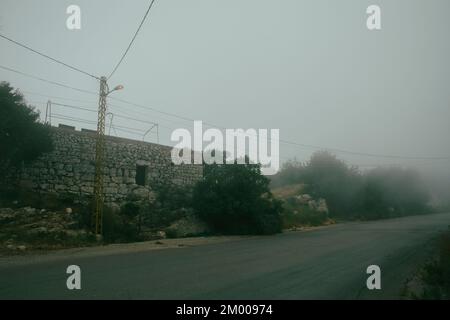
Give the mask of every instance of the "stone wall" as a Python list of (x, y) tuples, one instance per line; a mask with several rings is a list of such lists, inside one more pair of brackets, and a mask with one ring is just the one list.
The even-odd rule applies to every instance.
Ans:
[[(4, 175), (3, 184), (13, 188), (26, 188), (37, 192), (52, 193), (67, 193), (76, 196), (86, 196), (93, 195), (95, 171), (95, 156), (96, 132), (89, 130), (76, 131), (74, 127), (60, 126), (59, 128), (53, 127), (52, 132), (54, 144), (54, 149), (51, 153), (45, 154), (35, 161), (20, 168), (8, 169)], [(182, 186), (187, 185), (192, 185), (202, 177), (203, 169), (201, 165), (174, 165), (170, 158), (171, 147), (150, 143), (115, 137), (106, 136), (106, 148), (104, 172), (104, 189), (106, 202), (122, 202), (129, 193), (144, 188), (137, 183), (143, 182), (145, 188), (151, 190), (163, 184)], [(144, 179), (141, 175), (137, 180), (137, 170), (144, 173)]]

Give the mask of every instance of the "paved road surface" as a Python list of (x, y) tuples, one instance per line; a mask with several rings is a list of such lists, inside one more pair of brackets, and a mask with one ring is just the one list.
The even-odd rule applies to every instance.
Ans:
[[(29, 264), (12, 266), (0, 263), (0, 298), (45, 298), (77, 299), (82, 298), (160, 299), (313, 299), (396, 298), (405, 279), (423, 258), (432, 238), (450, 225), (450, 213), (425, 216), (418, 216), (371, 222), (346, 223), (306, 232), (290, 232), (274, 236), (250, 238), (230, 242), (175, 249), (125, 253), (102, 256), (79, 257), (75, 254), (62, 260), (33, 262)], [(366, 289), (366, 267), (372, 264), (380, 265), (382, 272), (382, 290), (375, 292)], [(71, 264), (80, 265), (82, 272), (82, 290), (70, 292), (66, 287), (66, 267)]]

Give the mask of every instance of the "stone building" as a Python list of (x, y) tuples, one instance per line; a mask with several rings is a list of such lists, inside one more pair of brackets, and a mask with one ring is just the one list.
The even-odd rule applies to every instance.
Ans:
[[(4, 172), (2, 185), (11, 188), (23, 188), (41, 193), (70, 194), (79, 197), (93, 195), (94, 188), (96, 132), (84, 129), (77, 131), (75, 127), (60, 125), (60, 127), (51, 127), (55, 150), (42, 156), (31, 163), (24, 165), (20, 168), (10, 169)], [(132, 192), (150, 191), (161, 185), (175, 185), (179, 186), (192, 185), (202, 177), (203, 169), (201, 165), (184, 164), (180, 165), (174, 165), (171, 160), (171, 147), (151, 143), (110, 136), (106, 136), (106, 150), (104, 168), (104, 190), (106, 202), (121, 202)]]

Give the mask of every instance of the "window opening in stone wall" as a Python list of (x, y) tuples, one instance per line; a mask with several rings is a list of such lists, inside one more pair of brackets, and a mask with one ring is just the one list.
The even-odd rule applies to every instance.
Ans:
[(136, 184), (141, 186), (145, 186), (146, 182), (147, 173), (148, 167), (146, 166), (141, 165), (137, 165), (136, 170)]

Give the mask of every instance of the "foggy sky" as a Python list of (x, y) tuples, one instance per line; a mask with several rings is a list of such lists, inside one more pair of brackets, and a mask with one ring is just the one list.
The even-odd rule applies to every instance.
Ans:
[[(161, 110), (229, 128), (280, 128), (280, 138), (304, 144), (343, 149), (366, 153), (412, 156), (450, 156), (450, 81), (449, 1), (313, 0), (302, 1), (234, 0), (224, 1), (202, 0), (157, 0), (126, 59), (109, 82), (110, 87), (123, 83), (125, 90), (114, 93), (116, 97)], [(148, 0), (119, 1), (55, 0), (0, 0), (0, 33), (99, 76), (109, 74), (123, 53), (147, 8)], [(0, 64), (51, 80), (92, 91), (98, 91), (98, 82), (40, 57), (0, 39)], [(43, 111), (49, 96), (58, 96), (83, 102), (50, 98), (56, 102), (96, 108), (98, 100), (95, 96), (53, 86), (0, 69), (0, 78), (23, 90), (27, 99)], [(118, 107), (110, 110), (159, 123), (161, 143), (170, 144), (170, 132), (176, 128), (192, 128), (192, 123), (121, 103), (110, 101)], [(448, 166), (449, 161), (403, 160), (356, 156), (338, 153), (339, 157), (364, 168), (374, 165), (396, 163), (430, 168)], [(66, 8), (71, 4), (80, 5), (82, 12), (82, 30), (72, 32), (66, 28)], [(369, 31), (366, 27), (366, 7), (375, 3), (381, 7), (382, 31)], [(280, 144), (281, 161), (295, 156), (300, 160), (306, 160), (315, 149)], [(96, 114), (54, 106), (52, 112), (96, 121)], [(114, 124), (147, 130), (149, 126), (128, 120), (114, 119)], [(121, 136), (142, 139), (140, 135), (117, 132)], [(96, 128), (92, 125), (60, 121), (80, 127)], [(146, 141), (155, 141), (155, 136), (149, 136)], [(26, 92), (42, 93), (44, 97)]]

